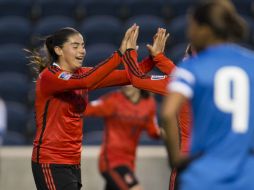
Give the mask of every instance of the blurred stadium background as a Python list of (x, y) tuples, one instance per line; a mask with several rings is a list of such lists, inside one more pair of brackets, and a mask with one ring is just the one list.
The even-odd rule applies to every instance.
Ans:
[[(3, 137), (2, 142), (3, 146), (15, 146), (32, 145), (32, 142), (35, 129), (33, 105), (34, 97), (34, 86), (33, 77), (29, 70), (28, 62), (24, 48), (33, 49), (37, 48), (42, 44), (40, 39), (62, 27), (68, 26), (77, 28), (84, 36), (86, 45), (87, 53), (85, 60), (84, 65), (89, 66), (93, 66), (109, 56), (115, 50), (119, 48), (120, 42), (126, 28), (135, 23), (140, 24), (139, 47), (139, 54), (141, 59), (148, 55), (145, 45), (150, 42), (158, 27), (164, 27), (171, 35), (166, 48), (165, 52), (167, 56), (177, 63), (182, 58), (187, 42), (185, 37), (186, 25), (186, 10), (192, 5), (196, 4), (199, 0), (0, 0), (0, 98), (3, 99), (6, 110), (1, 113), (1, 117), (6, 128), (0, 131)], [(248, 36), (242, 45), (254, 50), (254, 0), (233, 0), (237, 9), (244, 17), (250, 29)], [(97, 145), (101, 144), (103, 125), (102, 120), (89, 118), (84, 123), (84, 144), (89, 145)], [(145, 134), (141, 140), (141, 144), (146, 145), (162, 145), (162, 141), (152, 141)], [(101, 95), (115, 88), (109, 88), (95, 91), (90, 94), (90, 100), (96, 99)], [(156, 95), (159, 108), (161, 101), (161, 97)], [(160, 71), (154, 70), (153, 73), (157, 73)]]

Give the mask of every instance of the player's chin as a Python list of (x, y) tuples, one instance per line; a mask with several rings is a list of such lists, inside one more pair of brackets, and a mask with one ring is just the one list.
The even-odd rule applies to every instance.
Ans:
[(83, 60), (76, 60), (75, 65), (77, 68), (81, 68), (83, 64)]

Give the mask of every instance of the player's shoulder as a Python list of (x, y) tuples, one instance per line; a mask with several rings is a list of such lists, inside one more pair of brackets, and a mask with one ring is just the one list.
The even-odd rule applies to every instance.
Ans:
[(178, 63), (177, 66), (176, 71), (178, 67), (179, 68), (182, 68), (188, 70), (190, 70), (196, 66), (196, 64), (197, 64), (202, 61), (200, 60), (203, 59), (198, 56), (195, 56), (187, 59), (185, 59), (183, 60)]
[(245, 47), (237, 46), (238, 51), (241, 56), (246, 58), (247, 59), (251, 60), (252, 62), (254, 59), (254, 51), (246, 48)]
[(60, 68), (54, 65), (52, 65), (46, 68), (39, 74), (39, 78), (42, 78), (54, 75), (59, 75), (62, 71)]

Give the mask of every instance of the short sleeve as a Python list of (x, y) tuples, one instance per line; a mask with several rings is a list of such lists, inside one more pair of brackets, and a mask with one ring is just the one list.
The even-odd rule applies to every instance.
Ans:
[(193, 72), (192, 73), (192, 68), (189, 62), (187, 61), (186, 61), (181, 64), (173, 71), (172, 76), (172, 81), (168, 84), (167, 89), (168, 91), (173, 92), (177, 92), (183, 95), (187, 98), (190, 99), (193, 97), (194, 91), (195, 82), (196, 82), (195, 76)]

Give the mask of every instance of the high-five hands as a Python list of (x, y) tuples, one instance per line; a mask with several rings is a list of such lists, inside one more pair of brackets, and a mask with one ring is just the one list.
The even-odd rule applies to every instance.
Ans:
[(148, 50), (151, 56), (153, 56), (153, 57), (160, 53), (163, 53), (164, 51), (166, 42), (169, 36), (169, 33), (166, 33), (166, 29), (160, 28), (158, 28), (157, 32), (154, 37), (153, 39), (153, 43), (152, 45), (148, 44), (147, 45)]
[(132, 31), (130, 35), (128, 40), (127, 41), (127, 49), (136, 49), (137, 47), (137, 40), (139, 33), (139, 26), (136, 25)]
[[(169, 33), (166, 33), (166, 30), (162, 28), (158, 28), (157, 32), (154, 37), (153, 39), (153, 43), (152, 45), (148, 44), (147, 45), (148, 50), (151, 56), (155, 56), (160, 53), (163, 53), (164, 51), (166, 42), (169, 36)], [(137, 40), (139, 33), (139, 26), (135, 24), (133, 24), (126, 32), (121, 44), (120, 50), (123, 55), (126, 50), (127, 49), (137, 49)]]
[(132, 33), (134, 33), (134, 32), (138, 26), (135, 24), (134, 24), (129, 28), (128, 28), (123, 39), (121, 43), (121, 45), (119, 49), (119, 51), (123, 54), (124, 54), (127, 48), (127, 43)]

